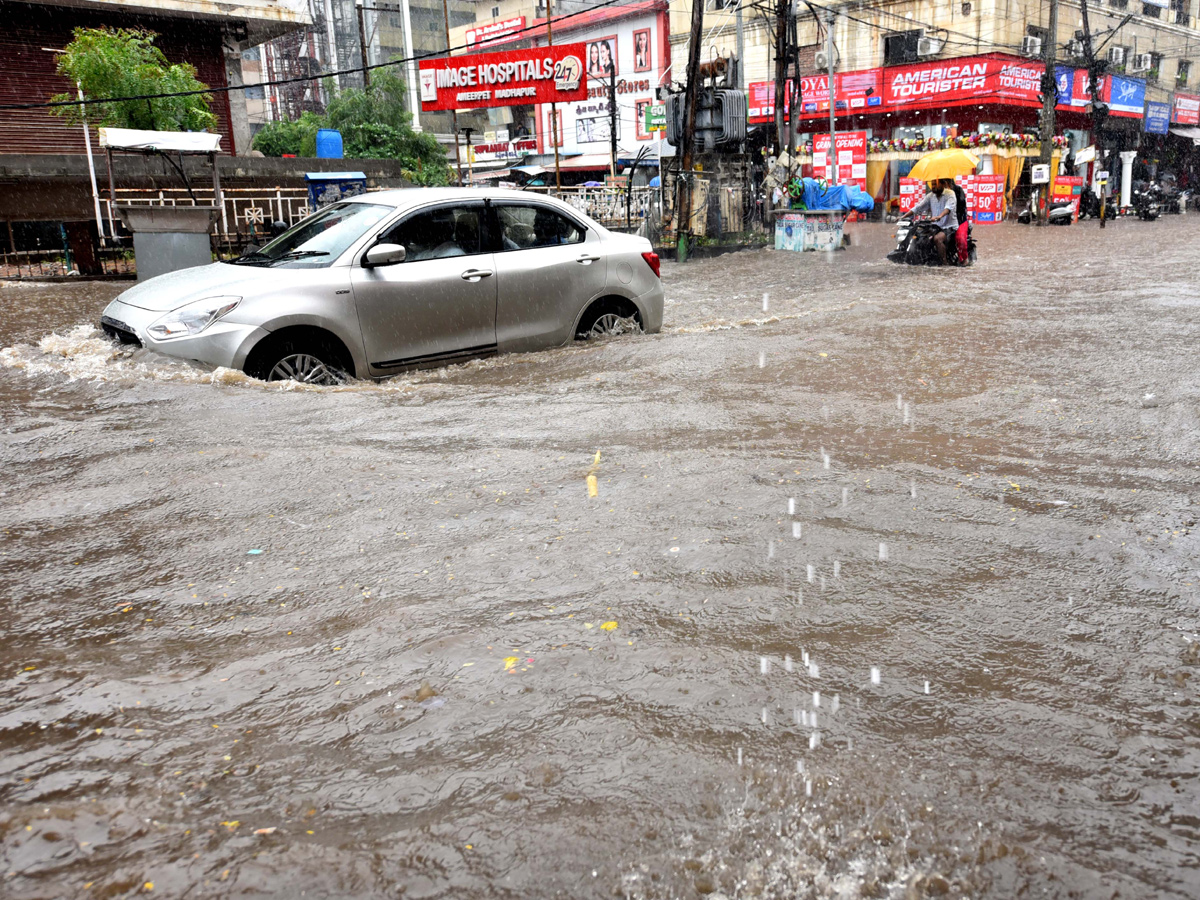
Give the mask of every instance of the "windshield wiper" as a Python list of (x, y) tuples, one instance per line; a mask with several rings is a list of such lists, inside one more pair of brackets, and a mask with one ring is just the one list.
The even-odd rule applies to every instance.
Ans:
[(267, 254), (264, 253), (260, 250), (257, 249), (248, 251), (233, 259), (225, 261), (231, 264), (237, 264), (248, 263), (256, 260), (265, 259), (269, 260), (272, 258)]
[(282, 255), (271, 260), (273, 262), (280, 262), (329, 255), (329, 251), (309, 250), (296, 250)]

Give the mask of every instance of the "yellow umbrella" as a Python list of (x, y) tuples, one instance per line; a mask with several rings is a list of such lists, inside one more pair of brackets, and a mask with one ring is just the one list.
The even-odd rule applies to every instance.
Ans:
[(921, 157), (910, 171), (908, 177), (928, 182), (945, 178), (952, 179), (960, 175), (970, 174), (974, 172), (979, 163), (978, 157), (963, 148), (950, 148), (931, 152)]

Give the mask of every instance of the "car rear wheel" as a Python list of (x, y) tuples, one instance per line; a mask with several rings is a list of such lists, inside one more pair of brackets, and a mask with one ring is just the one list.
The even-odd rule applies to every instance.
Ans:
[(328, 385), (341, 383), (342, 379), (331, 367), (317, 356), (309, 353), (293, 353), (278, 361), (268, 374), (266, 381), (293, 380), (305, 384)]
[(641, 334), (643, 330), (636, 307), (628, 301), (609, 300), (598, 302), (584, 312), (575, 336), (579, 339), (626, 334)]

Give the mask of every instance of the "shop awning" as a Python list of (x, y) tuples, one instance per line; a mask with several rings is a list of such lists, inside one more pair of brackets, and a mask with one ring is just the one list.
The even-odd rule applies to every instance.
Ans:
[(579, 156), (560, 159), (559, 168), (563, 170), (606, 170), (610, 168), (611, 160), (609, 155), (595, 154), (585, 154)]
[(1200, 145), (1200, 128), (1196, 127), (1174, 127), (1169, 130), (1173, 135), (1192, 139), (1196, 145)]
[(474, 171), (469, 174), (467, 180), (472, 183), (486, 181), (501, 178), (507, 178), (512, 171), (508, 168)]

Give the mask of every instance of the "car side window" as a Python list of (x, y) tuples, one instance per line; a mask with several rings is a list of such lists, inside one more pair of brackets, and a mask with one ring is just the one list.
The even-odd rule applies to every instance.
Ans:
[(533, 205), (500, 205), (495, 208), (499, 224), (501, 248), (505, 250), (517, 250), (580, 243), (585, 240), (586, 232), (570, 219), (549, 208)]
[(482, 205), (437, 207), (412, 214), (380, 237), (380, 243), (393, 243), (403, 245), (406, 250), (405, 264), (432, 259), (475, 255), (482, 252), (481, 224), (484, 211)]

